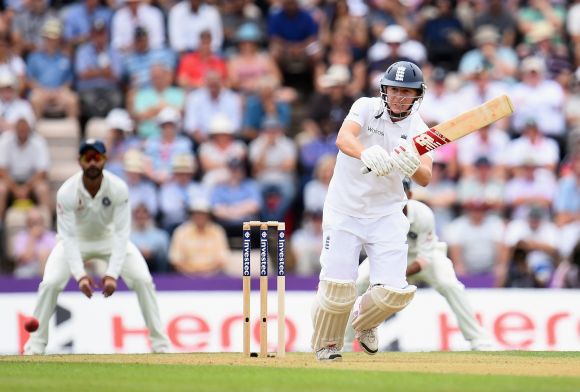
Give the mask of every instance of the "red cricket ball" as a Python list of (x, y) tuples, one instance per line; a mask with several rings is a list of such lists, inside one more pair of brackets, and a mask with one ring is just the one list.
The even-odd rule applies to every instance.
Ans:
[(37, 319), (33, 317), (29, 317), (24, 324), (24, 329), (28, 332), (33, 332), (37, 330), (39, 326), (39, 323)]

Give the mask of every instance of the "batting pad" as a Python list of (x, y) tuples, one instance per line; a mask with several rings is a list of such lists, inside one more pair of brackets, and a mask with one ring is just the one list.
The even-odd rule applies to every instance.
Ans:
[(356, 287), (354, 283), (339, 283), (324, 280), (320, 281), (315, 303), (312, 310), (313, 330), (311, 345), (314, 351), (318, 351), (322, 348), (334, 345), (338, 350), (342, 349), (344, 342), (344, 334), (351, 310), (357, 296)]
[(381, 324), (384, 320), (406, 307), (412, 300), (416, 291), (416, 286), (410, 285), (402, 289), (398, 289), (377, 285), (370, 287), (362, 297), (358, 309), (354, 309), (352, 326), (355, 331), (362, 331), (374, 328)]

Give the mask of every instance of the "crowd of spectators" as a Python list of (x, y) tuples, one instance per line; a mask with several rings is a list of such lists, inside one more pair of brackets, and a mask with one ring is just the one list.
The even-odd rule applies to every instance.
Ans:
[(133, 240), (142, 251), (152, 271), (209, 275), (227, 272), (232, 249), (238, 248), (242, 220), (286, 220), (289, 234), (289, 272), (308, 276), (317, 275), (320, 248), (322, 204), (335, 162), (335, 136), (353, 101), (364, 95), (377, 96), (379, 78), (389, 65), (401, 59), (416, 62), (423, 70), (428, 88), (419, 113), (432, 126), (498, 95), (508, 93), (517, 109), (513, 116), (436, 151), (432, 184), (413, 193), (435, 211), (438, 235), (447, 243), (458, 275), (492, 274), (498, 287), (578, 287), (578, 240), (580, 236), (580, 1), (546, 0), (255, 0), (77, 0), (17, 0), (5, 2), (0, 16), (0, 223), (14, 207), (27, 210), (25, 229), (13, 236), (5, 236), (2, 269), (19, 277), (37, 276), (55, 239), (52, 229), (53, 195), (48, 190), (49, 155), (46, 141), (34, 129), (41, 118), (73, 118), (83, 126), (93, 117), (107, 119), (108, 169), (128, 181), (133, 209)]

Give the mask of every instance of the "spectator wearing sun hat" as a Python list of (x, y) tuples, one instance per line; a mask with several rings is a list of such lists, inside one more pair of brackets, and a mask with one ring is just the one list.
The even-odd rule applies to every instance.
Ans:
[(261, 51), (259, 46), (264, 38), (262, 32), (256, 23), (248, 22), (241, 25), (236, 32), (235, 38), (238, 49), (237, 53), (233, 54), (228, 61), (228, 73), (230, 86), (244, 94), (247, 95), (257, 92), (260, 82), (265, 78), (273, 79), (277, 86), (280, 85), (282, 77), (281, 72), (275, 60), (269, 52)]
[(227, 115), (219, 113), (211, 120), (209, 128), (209, 140), (203, 143), (198, 150), (201, 168), (203, 172), (202, 183), (209, 189), (227, 178), (228, 171), (227, 166), (227, 162), (233, 159), (244, 160), (247, 154), (247, 149), (246, 144), (239, 140), (236, 140), (234, 126)]
[(538, 167), (542, 167), (555, 173), (556, 168), (560, 160), (560, 153), (558, 143), (552, 139), (545, 136), (540, 132), (537, 121), (533, 118), (530, 118), (525, 121), (522, 131), (521, 136), (513, 140), (508, 144), (505, 155), (506, 155), (505, 162), (509, 167), (514, 168), (521, 166), (526, 159), (532, 155), (534, 156), (534, 160)]
[(522, 62), (520, 67), (521, 77), (521, 81), (510, 89), (510, 97), (514, 105), (515, 109), (514, 113), (511, 117), (512, 124), (515, 132), (519, 133), (524, 127), (527, 120), (533, 118), (536, 122), (541, 133), (557, 138), (562, 138), (566, 130), (566, 125), (564, 112), (565, 92), (559, 83), (553, 80), (546, 79), (546, 67), (545, 62), (542, 58), (536, 57), (527, 57)]
[(18, 97), (18, 81), (15, 75), (7, 69), (0, 69), (0, 134), (10, 128), (12, 124), (7, 121), (7, 118), (10, 118), (12, 112), (22, 111), (27, 111), (32, 112), (32, 108), (29, 102)]
[(34, 196), (36, 201), (48, 211), (52, 210), (47, 174), (50, 166), (49, 153), (46, 141), (42, 136), (35, 132), (35, 117), (31, 110), (22, 109), (13, 112), (7, 120), (13, 125), (13, 129), (5, 132), (0, 136), (0, 220), (2, 220), (10, 201), (27, 200)]
[(513, 175), (506, 184), (505, 197), (506, 206), (511, 209), (511, 217), (516, 219), (523, 218), (527, 215), (532, 204), (548, 208), (552, 205), (557, 189), (557, 183), (554, 173), (542, 167), (539, 158), (532, 151), (526, 156), (524, 156), (520, 164), (514, 168)]
[(41, 48), (43, 40), (41, 32), (47, 21), (57, 18), (54, 11), (49, 6), (49, 2), (40, 0), (35, 1), (23, 1), (24, 9), (15, 13), (12, 22), (11, 31), (15, 47), (19, 49), (19, 54), (24, 57), (30, 53)]
[(93, 117), (102, 117), (113, 108), (122, 106), (123, 97), (119, 88), (122, 74), (122, 59), (118, 52), (112, 48), (109, 42), (109, 37), (106, 22), (102, 20), (96, 20), (91, 27), (88, 41), (77, 48), (75, 55), (74, 67), (76, 82), (76, 89), (79, 94), (81, 105), (82, 114), (88, 118)]
[(124, 172), (122, 177), (125, 181), (129, 189), (129, 200), (131, 205), (144, 204), (147, 208), (152, 217), (156, 217), (159, 210), (157, 194), (157, 190), (155, 186), (151, 181), (147, 180), (144, 174), (144, 165), (145, 159), (142, 152), (137, 149), (130, 149), (124, 153), (123, 166)]
[(212, 220), (211, 207), (208, 201), (204, 199), (193, 199), (189, 206), (190, 218), (176, 229), (172, 237), (169, 255), (171, 265), (179, 272), (186, 275), (213, 275), (223, 271), (229, 258), (230, 250), (225, 230)]
[(170, 233), (180, 224), (184, 222), (187, 218), (187, 209), (191, 200), (199, 198), (207, 198), (207, 191), (200, 183), (194, 180), (194, 176), (197, 170), (197, 167), (194, 156), (190, 153), (180, 153), (173, 156), (171, 166), (171, 178), (159, 188), (158, 196), (160, 211), (162, 215), (161, 226)]
[(119, 108), (115, 108), (108, 113), (105, 119), (105, 123), (107, 127), (107, 133), (105, 139), (108, 153), (107, 156), (107, 170), (124, 179), (123, 168), (123, 164), (124, 154), (130, 149), (136, 149), (140, 148), (142, 141), (134, 135), (134, 123), (127, 111)]
[(464, 75), (468, 76), (482, 68), (488, 70), (493, 80), (499, 80), (512, 83), (517, 72), (518, 60), (517, 55), (513, 49), (500, 45), (500, 35), (496, 27), (489, 25), (479, 26), (475, 33), (473, 39), (476, 48), (469, 51), (462, 56), (459, 67), (459, 72)]
[(293, 140), (285, 135), (285, 126), (274, 117), (269, 117), (263, 122), (260, 135), (249, 144), (249, 155), (253, 176), (256, 180), (261, 190), (264, 203), (262, 210), (262, 219), (267, 220), (274, 220), (283, 221), (286, 213), (294, 199), (296, 192), (296, 184), (297, 148)]
[(234, 159), (228, 162), (228, 177), (226, 181), (215, 186), (212, 190), (210, 196), (210, 201), (214, 215), (218, 223), (224, 227), (229, 237), (233, 237), (241, 235), (243, 221), (254, 220), (259, 218), (262, 205), (262, 199), (260, 190), (255, 181), (247, 176), (246, 167), (246, 162)]
[(79, 111), (78, 98), (76, 93), (71, 90), (73, 75), (72, 65), (68, 57), (63, 53), (61, 42), (62, 28), (60, 22), (56, 19), (49, 19), (42, 28), (43, 45), (41, 49), (35, 51), (28, 56), (27, 63), (27, 75), (31, 89), (30, 100), (36, 115), (39, 118), (43, 117), (47, 111), (62, 112), (69, 118), (77, 118)]
[(161, 129), (161, 134), (158, 136), (153, 136), (147, 139), (144, 146), (144, 151), (150, 162), (146, 170), (148, 177), (154, 182), (160, 185), (168, 181), (171, 178), (173, 158), (179, 154), (187, 154), (193, 152), (193, 146), (190, 139), (180, 134), (181, 124), (181, 116), (178, 110), (171, 107), (166, 107), (160, 111), (156, 119), (157, 124)]

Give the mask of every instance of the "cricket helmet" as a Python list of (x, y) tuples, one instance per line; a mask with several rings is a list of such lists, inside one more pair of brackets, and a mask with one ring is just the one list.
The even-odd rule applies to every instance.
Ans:
[[(386, 71), (380, 81), (380, 89), (381, 97), (390, 116), (394, 119), (403, 119), (407, 117), (413, 112), (417, 110), (424, 96), (426, 88), (421, 69), (414, 63), (407, 61), (400, 61), (392, 64)], [(417, 93), (410, 110), (400, 113), (395, 113), (390, 110), (388, 103), (387, 87), (394, 87), (415, 89)]]

